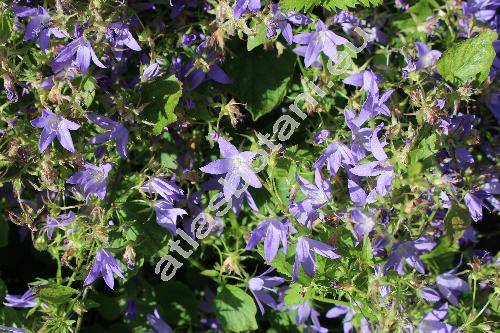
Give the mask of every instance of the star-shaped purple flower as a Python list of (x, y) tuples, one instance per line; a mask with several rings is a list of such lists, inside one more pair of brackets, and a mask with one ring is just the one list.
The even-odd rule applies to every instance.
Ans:
[(419, 258), (422, 253), (431, 250), (435, 247), (436, 243), (422, 238), (415, 241), (402, 241), (393, 245), (391, 254), (384, 268), (386, 274), (391, 267), (400, 275), (404, 275), (405, 271), (403, 265), (403, 259), (410, 266), (416, 269), (420, 273), (424, 274), (425, 270), (423, 262)]
[[(349, 307), (342, 305), (337, 305), (331, 309), (326, 313), (326, 318), (336, 318), (345, 315), (343, 322), (343, 329), (345, 333), (351, 332), (353, 328), (354, 322), (359, 323), (360, 328), (360, 332), (364, 333), (366, 332), (370, 332), (370, 327), (368, 322), (365, 317), (359, 315), (361, 311), (355, 311), (355, 308), (360, 309), (360, 304), (354, 303)], [(355, 315), (357, 315), (357, 320), (353, 320)]]
[(220, 175), (225, 174), (223, 189), (224, 196), (229, 199), (240, 185), (242, 180), (245, 183), (255, 188), (261, 188), (262, 184), (254, 171), (252, 167), (252, 162), (257, 153), (249, 151), (239, 152), (237, 148), (229, 142), (221, 137), (219, 136), (217, 140), (222, 158), (214, 161), (199, 169), (203, 172), (215, 175)]
[(155, 307), (154, 313), (150, 314), (147, 314), (146, 318), (147, 318), (148, 323), (152, 326), (155, 332), (156, 333), (172, 333), (173, 331), (172, 329), (160, 316), (157, 309)]
[(303, 237), (299, 237), (297, 242), (296, 249), (296, 253), (293, 270), (292, 282), (296, 281), (298, 277), (299, 271), (299, 266), (302, 266), (306, 274), (313, 278), (316, 270), (315, 254), (317, 254), (330, 259), (337, 259), (341, 256), (334, 252), (335, 248), (334, 247), (318, 241), (309, 238)]
[(281, 243), (283, 252), (286, 256), (288, 242), (287, 240), (289, 232), (288, 227), (279, 220), (275, 218), (270, 218), (261, 222), (252, 232), (245, 250), (250, 250), (256, 247), (259, 242), (264, 238), (264, 251), (267, 263), (273, 261), (279, 249)]
[(43, 152), (56, 137), (62, 146), (67, 150), (71, 152), (75, 152), (72, 139), (69, 130), (76, 130), (81, 127), (79, 125), (60, 116), (47, 109), (42, 109), (42, 115), (38, 118), (31, 121), (32, 126), (43, 129), (39, 141), (39, 151)]
[(36, 39), (36, 43), (39, 45), (40, 49), (46, 53), (48, 48), (51, 36), (54, 36), (58, 38), (64, 38), (65, 36), (64, 32), (57, 27), (52, 27), (51, 18), (47, 10), (40, 6), (33, 8), (18, 5), (12, 8), (16, 15), (16, 18), (25, 17), (30, 17), (30, 20), (27, 25), (24, 37), (24, 41)]
[(326, 164), (328, 170), (331, 176), (334, 177), (338, 171), (341, 166), (346, 165), (353, 165), (357, 162), (351, 150), (344, 144), (340, 142), (336, 141), (329, 144), (317, 161), (313, 164), (313, 168), (317, 169), (321, 168)]
[(164, 179), (157, 177), (153, 177), (141, 187), (141, 190), (147, 193), (151, 194), (155, 193), (160, 195), (164, 199), (168, 201), (173, 202), (182, 198), (184, 194), (184, 191), (172, 181), (168, 181)]
[(107, 249), (100, 248), (97, 253), (93, 264), (84, 282), (84, 286), (87, 286), (91, 284), (98, 278), (102, 276), (106, 284), (110, 289), (114, 290), (114, 277), (113, 273), (119, 277), (124, 279), (121, 269), (117, 261)]
[(298, 222), (306, 226), (310, 229), (312, 228), (312, 224), (316, 219), (324, 217), (319, 210), (322, 206), (329, 202), (331, 198), (330, 182), (322, 178), (320, 169), (315, 169), (315, 180), (313, 184), (298, 175), (297, 178), (302, 192), (307, 198), (296, 203), (295, 204), (292, 200), (289, 206), (289, 209)]
[(358, 87), (362, 87), (362, 89), (374, 95), (378, 95), (379, 90), (378, 83), (383, 79), (379, 74), (374, 72), (370, 69), (368, 69), (352, 75), (343, 80), (343, 83), (354, 86)]
[[(309, 300), (305, 300), (304, 302), (289, 308), (291, 310), (297, 310), (296, 321), (296, 325), (303, 325), (305, 329), (304, 332), (309, 332), (328, 333), (328, 329), (321, 326), (319, 320), (319, 315), (320, 315), (318, 311), (314, 309)], [(305, 324), (308, 318), (312, 324)]]
[(46, 224), (41, 228), (40, 233), (46, 230), (47, 237), (50, 241), (52, 238), (52, 236), (55, 229), (60, 229), (73, 223), (76, 218), (75, 214), (72, 212), (70, 212), (67, 214), (60, 215), (55, 218), (49, 215), (47, 215), (46, 222)]
[(157, 200), (154, 204), (154, 208), (156, 213), (157, 223), (162, 227), (166, 229), (172, 236), (176, 236), (177, 222), (177, 218), (188, 213), (184, 210), (179, 208), (175, 208), (172, 202), (168, 200)]
[(69, 184), (79, 185), (83, 191), (87, 202), (89, 202), (91, 194), (93, 194), (99, 198), (99, 199), (104, 200), (106, 194), (107, 186), (107, 182), (106, 180), (109, 173), (113, 167), (113, 163), (104, 163), (99, 166), (94, 165), (90, 163), (85, 163), (84, 170), (79, 171), (72, 175), (67, 181), (68, 185)]
[(294, 51), (301, 53), (305, 47), (304, 59), (306, 67), (310, 67), (311, 64), (315, 63), (321, 52), (328, 56), (333, 62), (337, 63), (337, 53), (336, 46), (345, 44), (347, 41), (346, 39), (337, 35), (328, 29), (326, 25), (320, 20), (318, 20), (315, 32), (303, 33), (298, 34), (293, 37), (293, 41), (304, 46), (298, 47)]
[(418, 329), (420, 333), (450, 333), (454, 332), (455, 327), (442, 321), (444, 321), (448, 314), (448, 303), (444, 303), (425, 315), (422, 320), (418, 325)]
[(455, 272), (452, 269), (452, 271), (441, 274), (436, 277), (436, 282), (439, 291), (444, 298), (450, 303), (455, 306), (459, 305), (458, 304), (458, 296), (463, 292), (470, 290), (469, 286), (466, 281), (463, 280), (456, 276)]
[(269, 5), (274, 16), (266, 23), (266, 34), (267, 38), (275, 37), (278, 33), (278, 28), (288, 44), (292, 44), (293, 40), (292, 24), (297, 25), (307, 25), (312, 22), (311, 20), (304, 15), (299, 13), (298, 14), (291, 12), (286, 14), (282, 12), (279, 7), (279, 4), (272, 3)]
[(3, 304), (8, 307), (25, 308), (31, 308), (35, 306), (37, 297), (33, 292), (31, 288), (30, 288), (22, 295), (13, 295), (7, 294), (5, 297), (5, 301)]
[(142, 75), (144, 79), (144, 80), (149, 81), (154, 79), (162, 74), (160, 68), (160, 64), (157, 62), (153, 62), (147, 66), (144, 70), (143, 74)]
[(76, 66), (80, 70), (82, 74), (86, 74), (90, 65), (91, 60), (96, 65), (101, 68), (106, 68), (106, 66), (99, 60), (92, 47), (89, 41), (85, 40), (83, 37), (79, 37), (66, 45), (59, 54), (52, 62), (51, 66), (54, 73), (58, 73), (71, 66)]
[(112, 140), (116, 140), (116, 146), (118, 154), (124, 159), (126, 159), (128, 152), (127, 143), (128, 145), (128, 130), (120, 123), (103, 116), (94, 114), (87, 114), (86, 117), (100, 127), (109, 131), (102, 133), (98, 134), (89, 140), (89, 144), (95, 145), (96, 144), (101, 144)]
[(123, 22), (114, 22), (109, 25), (107, 29), (107, 35), (111, 45), (114, 49), (114, 53), (117, 59), (120, 60), (122, 56), (122, 54), (126, 47), (132, 50), (137, 51), (141, 51), (141, 48), (130, 32), (128, 24)]
[(254, 13), (260, 10), (261, 6), (261, 4), (260, 0), (237, 0), (234, 9), (234, 17), (235, 19), (239, 19), (244, 12), (248, 10), (249, 12)]
[(248, 282), (248, 286), (256, 301), (262, 314), (266, 313), (265, 312), (264, 307), (262, 303), (266, 304), (273, 309), (278, 309), (278, 305), (275, 298), (270, 293), (278, 294), (277, 293), (276, 287), (285, 282), (285, 279), (281, 277), (275, 277), (266, 275), (274, 271), (274, 268), (270, 268), (260, 275), (252, 278)]
[(418, 59), (416, 63), (416, 70), (418, 70), (428, 68), (433, 66), (441, 56), (441, 52), (436, 50), (430, 50), (428, 46), (425, 44), (421, 42), (416, 42), (415, 44), (417, 49), (419, 58)]

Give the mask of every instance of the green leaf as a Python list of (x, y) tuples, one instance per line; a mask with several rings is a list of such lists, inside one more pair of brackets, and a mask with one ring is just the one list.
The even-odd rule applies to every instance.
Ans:
[(361, 257), (362, 261), (366, 263), (372, 263), (373, 253), (373, 251), (370, 239), (366, 236), (365, 238), (364, 236), (363, 243)]
[(252, 297), (239, 288), (231, 285), (226, 285), (219, 291), (215, 299), (215, 308), (217, 316), (225, 330), (239, 332), (258, 329), (258, 326), (255, 317), (257, 309)]
[(183, 283), (174, 280), (155, 286), (155, 293), (158, 300), (158, 304), (166, 311), (163, 311), (165, 320), (172, 325), (180, 325), (189, 324), (193, 322), (197, 322), (199, 314), (198, 309), (198, 303), (192, 288)]
[(171, 76), (150, 82), (145, 83), (142, 88), (142, 101), (146, 106), (143, 111), (143, 115), (147, 121), (153, 123), (153, 134), (158, 135), (162, 132), (163, 128), (177, 120), (174, 110), (178, 103), (182, 95), (182, 84), (173, 74)]
[(454, 203), (449, 209), (445, 217), (444, 222), (445, 234), (448, 239), (453, 243), (457, 243), (458, 241), (463, 235), (468, 226), (471, 224), (471, 220), (470, 215), (466, 207), (460, 204)]
[(257, 26), (257, 31), (256, 35), (252, 36), (249, 36), (247, 42), (247, 50), (250, 51), (257, 47), (257, 46), (261, 45), (265, 42), (266, 38), (266, 27), (264, 23), (262, 23)]
[(305, 298), (304, 299), (303, 289), (301, 285), (297, 283), (293, 283), (290, 288), (286, 290), (284, 300), (285, 304), (289, 307), (295, 306), (300, 304), (304, 302)]
[(49, 284), (39, 289), (37, 293), (41, 300), (49, 303), (56, 304), (62, 304), (68, 302), (71, 298), (71, 296), (79, 293), (79, 291), (73, 288), (63, 285)]
[(332, 11), (340, 9), (344, 10), (358, 6), (362, 6), (366, 7), (378, 5), (382, 4), (384, 0), (284, 0), (280, 2), (281, 10), (285, 12), (290, 11), (305, 11), (318, 6), (323, 7), (327, 9)]
[(93, 76), (89, 75), (84, 78), (83, 85), (83, 89), (81, 92), (84, 102), (87, 107), (90, 107), (95, 97), (95, 89), (97, 85), (97, 83)]
[(245, 103), (248, 110), (251, 114), (253, 119), (256, 120), (262, 116), (270, 112), (282, 101), (286, 94), (287, 88), (293, 74), (296, 55), (289, 51), (285, 51), (279, 58), (274, 53), (265, 51), (260, 48), (249, 52), (245, 51), (236, 55), (234, 59), (228, 63), (227, 69), (230, 76), (234, 82), (229, 88), (231, 92), (239, 102)]
[(486, 30), (477, 36), (466, 40), (454, 45), (443, 53), (437, 64), (437, 68), (440, 75), (448, 81), (456, 85), (461, 86), (470, 78), (481, 84), (487, 77), (496, 54), (492, 44), (496, 40), (498, 36), (496, 32), (491, 30)]
[(0, 15), (0, 43), (6, 43), (9, 38), (11, 34), (12, 28), (12, 23), (11, 19), (7, 10), (1, 10)]
[(437, 134), (433, 133), (420, 141), (416, 149), (412, 150), (409, 155), (410, 166), (416, 163), (427, 159), (435, 155), (437, 151), (436, 142), (437, 144)]

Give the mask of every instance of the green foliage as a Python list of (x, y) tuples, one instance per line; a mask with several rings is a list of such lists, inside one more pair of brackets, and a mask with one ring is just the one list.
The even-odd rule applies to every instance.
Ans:
[(9, 38), (11, 34), (12, 28), (12, 21), (10, 17), (9, 12), (8, 10), (2, 8), (1, 10), (0, 8), (0, 44), (5, 43)]
[(182, 84), (174, 75), (160, 79), (146, 83), (142, 87), (142, 98), (141, 102), (147, 105), (142, 112), (147, 121), (153, 123), (153, 134), (158, 135), (162, 132), (164, 127), (172, 123), (178, 119), (174, 112), (177, 105), (182, 94)]
[(284, 98), (290, 81), (294, 71), (294, 64), (297, 56), (290, 51), (286, 51), (278, 58), (269, 51), (265, 51), (261, 48), (256, 48), (250, 52), (246, 52), (238, 54), (228, 64), (228, 70), (230, 77), (234, 78), (234, 82), (229, 89), (239, 102), (246, 103), (246, 107), (251, 114), (253, 119), (256, 120), (262, 116), (272, 111)]
[(446, 237), (448, 237), (451, 243), (457, 243), (463, 235), (465, 231), (472, 221), (469, 212), (465, 206), (457, 203), (452, 203), (452, 206), (448, 210), (444, 220), (444, 224)]
[(322, 7), (328, 10), (335, 11), (341, 10), (345, 10), (359, 6), (365, 7), (376, 6), (383, 4), (383, 0), (285, 0), (280, 2), (281, 8), (286, 11), (296, 11), (300, 12), (307, 11), (315, 7)]
[(448, 81), (458, 86), (463, 86), (469, 78), (478, 83), (482, 83), (487, 77), (496, 54), (492, 44), (496, 40), (498, 36), (496, 32), (491, 30), (486, 30), (475, 37), (463, 41), (454, 45), (443, 53), (438, 62), (437, 67), (439, 74)]
[(217, 315), (225, 329), (229, 331), (240, 332), (257, 329), (258, 327), (255, 317), (257, 312), (257, 308), (252, 298), (240, 288), (230, 285), (222, 286), (215, 299), (215, 308)]
[(49, 284), (40, 288), (37, 292), (38, 295), (42, 301), (47, 302), (59, 305), (67, 302), (72, 298), (70, 297), (79, 293), (79, 291), (73, 288), (67, 286), (54, 284)]

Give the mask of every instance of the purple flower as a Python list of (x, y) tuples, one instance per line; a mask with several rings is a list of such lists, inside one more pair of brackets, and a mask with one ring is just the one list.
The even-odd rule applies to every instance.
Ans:
[(18, 101), (19, 97), (16, 88), (13, 76), (7, 73), (4, 73), (2, 77), (3, 77), (3, 82), (6, 95), (7, 98), (10, 102), (15, 103)]
[(138, 313), (136, 301), (133, 299), (129, 299), (127, 302), (124, 313), (125, 318), (128, 320), (133, 320), (136, 316)]
[(498, 17), (497, 13), (497, 9), (500, 8), (500, 3), (496, 0), (469, 0), (462, 3), (464, 15), (474, 15), (478, 21), (485, 23), (491, 22), (491, 28), (495, 29), (499, 23), (495, 22), (495, 17)]
[(141, 51), (141, 48), (130, 32), (129, 27), (127, 23), (120, 22), (116, 22), (110, 24), (107, 29), (106, 33), (112, 47), (115, 49), (114, 52), (117, 59), (120, 60), (122, 52), (125, 50), (125, 46), (134, 51)]
[(87, 286), (91, 284), (98, 278), (102, 276), (106, 284), (109, 288), (113, 290), (114, 286), (114, 277), (113, 273), (119, 277), (124, 279), (121, 269), (117, 261), (107, 249), (100, 248), (97, 253), (93, 264), (87, 276), (84, 281), (84, 286)]
[[(326, 313), (326, 318), (336, 318), (345, 315), (343, 322), (343, 329), (344, 333), (349, 333), (353, 328), (354, 322), (359, 323), (360, 328), (359, 332), (363, 333), (367, 333), (371, 332), (369, 324), (367, 320), (363, 316), (359, 317), (359, 315), (361, 314), (353, 309), (356, 308), (360, 308), (359, 304), (355, 303), (349, 307), (341, 305), (337, 305), (331, 309)], [(354, 320), (354, 316), (358, 317), (360, 318)]]
[(455, 330), (453, 326), (443, 322), (443, 320), (447, 317), (448, 305), (447, 303), (443, 303), (442, 305), (428, 313), (424, 316), (422, 320), (418, 325), (418, 329), (419, 333), (451, 333)]
[(36, 303), (37, 296), (34, 294), (31, 288), (30, 288), (22, 295), (12, 295), (8, 294), (5, 296), (5, 300), (6, 300), (3, 304), (8, 307), (25, 308), (31, 308), (35, 307)]
[(334, 15), (332, 18), (332, 23), (339, 24), (341, 25), (343, 31), (347, 33), (351, 33), (354, 28), (361, 26), (361, 19), (354, 15), (348, 11), (344, 10), (342, 10)]
[(67, 150), (71, 152), (75, 152), (72, 139), (69, 130), (76, 130), (81, 127), (79, 125), (60, 116), (47, 109), (42, 109), (42, 115), (38, 118), (31, 121), (32, 126), (39, 128), (43, 128), (39, 141), (39, 151), (43, 152), (56, 137), (62, 146)]
[(100, 127), (109, 131), (102, 133), (98, 134), (89, 140), (89, 144), (95, 145), (96, 144), (101, 144), (115, 139), (118, 154), (124, 159), (126, 159), (128, 152), (127, 143), (128, 145), (128, 130), (120, 123), (103, 116), (94, 114), (87, 114), (86, 117)]
[(12, 327), (1, 325), (0, 326), (0, 330), (3, 331), (15, 333), (25, 333), (25, 330), (20, 328)]
[(260, 10), (261, 6), (261, 4), (260, 0), (237, 0), (234, 9), (234, 18), (236, 19), (240, 18), (243, 13), (248, 10), (252, 13), (254, 13)]
[[(238, 215), (243, 205), (244, 199), (251, 209), (258, 212), (258, 208), (251, 194), (248, 190), (243, 188), (245, 185), (238, 187), (237, 193), (239, 191), (243, 191), (239, 197), (236, 195), (231, 198), (232, 208), (233, 212)], [(222, 177), (213, 177), (201, 185), (203, 191), (207, 191), (216, 189), (221, 190), (223, 189), (222, 185), (219, 182)], [(220, 197), (214, 201), (214, 205), (223, 200), (224, 198)]]
[(427, 45), (421, 42), (416, 42), (415, 44), (418, 52), (418, 56), (419, 56), (418, 60), (416, 63), (416, 70), (418, 70), (428, 68), (434, 66), (434, 65), (440, 57), (442, 52), (434, 50), (430, 50)]
[[(306, 49), (304, 54), (305, 60), (305, 66), (308, 67), (316, 61), (321, 52), (328, 56), (333, 62), (337, 62), (337, 53), (336, 46), (345, 44), (347, 41), (345, 38), (341, 37), (330, 31), (324, 23), (320, 20), (318, 20), (315, 32), (303, 33), (298, 34), (293, 37), (293, 41), (299, 44), (308, 46), (301, 46)], [(301, 50), (297, 50), (301, 53)]]
[(74, 213), (72, 212), (67, 213), (69, 214), (60, 215), (55, 218), (49, 215), (47, 215), (46, 222), (46, 224), (41, 228), (40, 233), (44, 231), (45, 229), (47, 232), (47, 238), (51, 241), (54, 230), (58, 228), (60, 229), (73, 223), (76, 217)]
[(248, 282), (248, 286), (253, 295), (262, 314), (266, 313), (265, 312), (264, 307), (262, 303), (266, 304), (273, 309), (278, 309), (278, 305), (275, 298), (269, 294), (273, 293), (277, 294), (276, 287), (285, 282), (285, 279), (281, 277), (271, 277), (266, 275), (270, 273), (274, 270), (274, 268), (270, 268), (260, 275), (252, 278)]
[(99, 166), (94, 165), (90, 163), (85, 163), (85, 169), (77, 172), (70, 177), (67, 181), (67, 183), (81, 186), (87, 202), (89, 202), (91, 194), (93, 194), (99, 198), (99, 199), (104, 200), (106, 193), (107, 182), (106, 181), (108, 174), (114, 166), (112, 163), (104, 163)]
[(362, 87), (362, 89), (368, 92), (372, 95), (377, 96), (379, 91), (378, 84), (382, 79), (380, 75), (374, 72), (370, 68), (359, 73), (351, 75), (342, 81), (343, 83), (354, 86), (358, 87)]
[(470, 214), (473, 221), (476, 222), (482, 219), (483, 215), (482, 211), (482, 207), (485, 206), (483, 199), (484, 194), (483, 191), (476, 191), (478, 192), (468, 193), (464, 196), (464, 201), (468, 209)]
[[(328, 333), (328, 329), (321, 327), (319, 320), (319, 312), (314, 309), (309, 301), (305, 300), (304, 302), (298, 305), (288, 308), (291, 310), (297, 310), (296, 321), (296, 325), (303, 325), (307, 328), (309, 328), (304, 331), (309, 332), (309, 331), (323, 333)], [(308, 318), (310, 318), (312, 325), (304, 325)]]
[(356, 234), (358, 242), (362, 242), (365, 236), (368, 236), (370, 232), (374, 229), (375, 224), (376, 224), (373, 218), (363, 213), (362, 210), (357, 208), (353, 210), (349, 213), (349, 218), (354, 224), (354, 230)]
[(302, 266), (306, 274), (313, 278), (316, 270), (315, 254), (321, 255), (321, 256), (332, 259), (337, 259), (341, 256), (334, 252), (335, 248), (331, 246), (321, 242), (311, 239), (304, 237), (299, 237), (297, 241), (296, 249), (296, 253), (294, 265), (293, 270), (292, 282), (296, 281), (298, 277), (299, 270), (299, 266)]
[(266, 23), (266, 35), (268, 39), (277, 35), (278, 28), (288, 44), (292, 44), (293, 40), (292, 24), (297, 25), (307, 25), (312, 22), (311, 20), (304, 15), (300, 13), (296, 14), (292, 12), (286, 14), (280, 11), (279, 4), (271, 3), (270, 7), (274, 16)]
[(208, 72), (204, 72), (202, 68), (194, 68), (195, 61), (191, 61), (184, 65), (183, 65), (180, 57), (173, 57), (172, 59), (171, 72), (176, 75), (179, 80), (183, 82), (190, 91), (195, 89), (207, 79), (207, 77), (212, 80), (221, 84), (229, 84), (233, 82), (222, 69), (220, 66), (220, 59), (216, 59), (210, 63)]
[(395, 0), (395, 3), (396, 7), (400, 8), (404, 11), (408, 10), (410, 6), (409, 4), (402, 0)]
[(425, 287), (424, 287), (419, 290), (419, 296), (424, 299), (430, 302), (434, 302), (432, 303), (438, 302), (441, 298), (439, 292), (431, 288)]
[(458, 165), (458, 167), (464, 169), (469, 166), (474, 164), (474, 159), (470, 152), (464, 147), (456, 147), (455, 150), (455, 157), (457, 161)]
[(159, 63), (155, 62), (152, 63), (146, 67), (143, 73), (143, 78), (147, 81), (151, 80), (161, 75), (160, 67)]
[(259, 223), (259, 224), (252, 232), (245, 250), (250, 250), (256, 247), (259, 242), (264, 238), (264, 251), (267, 263), (273, 261), (277, 254), (281, 242), (283, 252), (286, 256), (287, 250), (287, 239), (289, 231), (286, 225), (276, 218), (269, 218)]
[(329, 130), (325, 129), (320, 129), (322, 130), (318, 130), (314, 135), (312, 141), (316, 144), (320, 144), (324, 142), (329, 136), (330, 138), (331, 133)]
[(392, 115), (389, 109), (385, 104), (390, 97), (394, 91), (394, 89), (390, 89), (381, 95), (380, 97), (378, 93), (376, 94), (368, 94), (366, 101), (363, 104), (360, 113), (358, 117), (354, 122), (357, 126), (361, 126), (365, 122), (379, 115), (383, 115), (389, 117)]
[(90, 65), (91, 59), (96, 66), (103, 68), (107, 68), (101, 62), (93, 50), (90, 42), (81, 37), (79, 37), (65, 46), (59, 54), (52, 62), (51, 66), (54, 73), (58, 73), (70, 66), (76, 66), (80, 70), (82, 74), (86, 74)]
[(158, 309), (155, 309), (153, 314), (147, 314), (147, 319), (148, 323), (152, 326), (155, 332), (156, 333), (172, 333), (173, 331), (169, 325), (161, 318), (157, 310)]
[(46, 53), (46, 48), (47, 49), (52, 35), (58, 38), (64, 38), (65, 36), (64, 32), (57, 27), (52, 27), (51, 18), (46, 9), (40, 6), (33, 8), (22, 6), (14, 6), (13, 10), (16, 14), (16, 18), (25, 17), (30, 17), (30, 20), (27, 25), (24, 37), (24, 41), (36, 39), (36, 43), (39, 45), (40, 49)]
[(410, 72), (414, 72), (416, 69), (416, 64), (413, 59), (409, 54), (404, 55), (404, 57), (406, 64), (406, 65), (402, 70), (402, 76), (405, 78), (407, 78)]
[(314, 169), (322, 168), (322, 166), (326, 163), (328, 171), (332, 177), (334, 177), (342, 165), (354, 165), (356, 162), (355, 158), (351, 150), (347, 146), (340, 142), (336, 142), (330, 143), (319, 158), (313, 165)]
[(301, 224), (305, 225), (311, 230), (313, 221), (322, 216), (318, 211), (318, 209), (331, 200), (331, 195), (330, 184), (328, 180), (323, 180), (322, 178), (320, 169), (315, 169), (315, 183), (313, 184), (309, 182), (305, 179), (297, 175), (297, 179), (301, 187), (301, 191), (306, 195), (306, 199), (303, 200), (296, 203), (291, 202), (289, 209), (293, 215)]
[(170, 200), (157, 200), (154, 204), (154, 210), (155, 208), (157, 222), (161, 227), (166, 228), (169, 233), (173, 236), (176, 235), (177, 218), (188, 213), (184, 210), (179, 208), (175, 208), (173, 204)]
[(239, 186), (242, 180), (247, 184), (255, 188), (261, 188), (262, 184), (254, 171), (252, 167), (252, 161), (258, 153), (256, 153), (249, 151), (239, 152), (236, 147), (226, 140), (220, 137), (217, 140), (222, 158), (214, 161), (199, 169), (203, 172), (215, 175), (220, 175), (225, 174), (223, 189), (224, 196), (229, 199), (234, 193)]
[(424, 263), (418, 258), (422, 252), (431, 251), (437, 243), (421, 238), (415, 241), (401, 241), (393, 245), (391, 254), (384, 268), (386, 274), (391, 267), (400, 275), (404, 275), (405, 271), (403, 265), (403, 259), (410, 266), (416, 269), (420, 273), (425, 273)]
[(190, 33), (192, 34), (186, 34), (182, 35), (182, 37), (181, 41), (184, 46), (188, 46), (188, 47), (193, 45), (193, 43), (197, 40), (198, 36), (196, 34)]
[(470, 290), (469, 285), (463, 280), (459, 278), (455, 275), (453, 271), (452, 271), (438, 275), (436, 279), (436, 283), (440, 292), (447, 301), (456, 307), (458, 304), (458, 296), (463, 292)]
[(158, 194), (167, 201), (173, 202), (182, 198), (184, 194), (183, 190), (179, 187), (172, 181), (168, 181), (161, 178), (156, 177), (152, 177), (150, 181), (146, 182), (141, 188), (141, 190), (147, 193), (153, 194), (154, 193)]

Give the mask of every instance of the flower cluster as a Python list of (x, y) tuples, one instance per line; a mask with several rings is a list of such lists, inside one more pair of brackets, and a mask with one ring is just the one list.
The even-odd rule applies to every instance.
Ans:
[(84, 1), (14, 0), (0, 3), (0, 112), (0, 272), (0, 331), (12, 332), (246, 332), (250, 331), (303, 332), (494, 332), (498, 321), (499, 267), (496, 220), (500, 209), (498, 126), (500, 119), (500, 1), (492, 0), (349, 1), (329, 0), (266, 2), (260, 0)]

